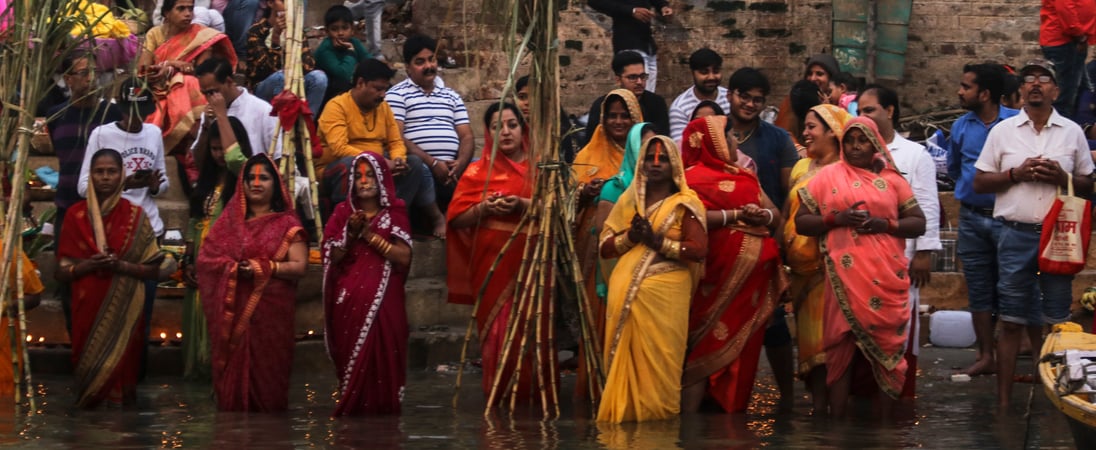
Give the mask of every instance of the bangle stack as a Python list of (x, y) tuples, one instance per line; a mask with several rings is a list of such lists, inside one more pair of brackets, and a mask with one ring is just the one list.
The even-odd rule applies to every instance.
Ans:
[(392, 248), (392, 244), (376, 235), (374, 235), (369, 239), (369, 243), (383, 255), (381, 256), (387, 256)]
[(277, 275), (278, 271), (279, 265), (277, 261), (271, 261), (271, 276), (273, 276)]
[(680, 259), (681, 245), (679, 242), (666, 238), (664, 238), (661, 245), (661, 253), (667, 257), (671, 259)]
[(1018, 181), (1014, 176), (1013, 172), (1014, 168), (1010, 168), (1008, 171), (1009, 180), (1013, 183), (1018, 183)]
[(635, 246), (635, 243), (631, 241), (626, 233), (624, 233), (615, 237), (613, 243), (618, 255), (622, 255), (628, 251)]

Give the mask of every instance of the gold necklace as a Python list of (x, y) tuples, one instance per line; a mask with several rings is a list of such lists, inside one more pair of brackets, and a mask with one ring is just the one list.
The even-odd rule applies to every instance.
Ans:
[(740, 137), (739, 131), (733, 131), (734, 138), (739, 145), (747, 141), (751, 138), (753, 133), (757, 130), (758, 126), (754, 126), (748, 133), (746, 133), (744, 137)]

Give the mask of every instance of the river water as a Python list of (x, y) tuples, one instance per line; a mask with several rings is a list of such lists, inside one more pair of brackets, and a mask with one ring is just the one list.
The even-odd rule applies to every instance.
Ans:
[[(283, 448), (554, 449), (619, 448), (654, 449), (680, 448), (745, 449), (762, 447), (828, 449), (869, 448), (976, 448), (981, 449), (1074, 448), (1067, 425), (1038, 388), (1032, 394), (1032, 384), (1016, 384), (1013, 409), (1002, 414), (996, 411), (992, 377), (979, 377), (968, 383), (953, 383), (945, 379), (953, 366), (970, 354), (958, 349), (923, 352), (917, 403), (904, 406), (894, 420), (882, 421), (872, 416), (868, 402), (860, 402), (849, 419), (837, 420), (809, 416), (809, 401), (798, 384), (795, 412), (781, 413), (776, 410), (776, 388), (764, 364), (750, 412), (743, 415), (707, 414), (686, 415), (674, 421), (608, 426), (588, 420), (590, 406), (565, 399), (560, 420), (541, 421), (537, 412), (520, 410), (511, 417), (505, 412), (484, 418), (479, 375), (466, 376), (457, 410), (450, 405), (456, 375), (450, 372), (416, 371), (411, 374), (405, 394), (404, 410), (401, 416), (330, 419), (336, 383), (331, 373), (294, 373), (289, 412), (282, 414), (217, 413), (207, 385), (181, 382), (177, 377), (153, 377), (139, 388), (138, 405), (132, 409), (74, 410), (69, 376), (56, 375), (35, 378), (39, 414), (27, 414), (23, 407), (13, 416), (10, 404), (0, 408), (8, 414), (0, 418), (0, 445), (24, 448)], [(574, 377), (564, 377), (563, 393), (573, 389)]]

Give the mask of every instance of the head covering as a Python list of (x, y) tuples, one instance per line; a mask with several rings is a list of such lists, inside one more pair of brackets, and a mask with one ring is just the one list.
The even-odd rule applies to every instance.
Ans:
[(814, 111), (820, 118), (835, 134), (840, 146), (846, 124), (853, 117), (846, 110), (835, 105), (827, 104), (821, 104), (810, 108), (810, 111)]
[(727, 116), (710, 116), (696, 119), (690, 122), (683, 133), (682, 146), (682, 158), (686, 168), (699, 164), (721, 171), (736, 173), (742, 169), (755, 171), (756, 165), (752, 159), (737, 149), (732, 152), (726, 137), (726, 130), (728, 123)]
[(864, 132), (872, 143), (876, 150), (875, 158), (881, 160), (885, 163), (884, 170), (888, 169), (900, 174), (886, 145), (875, 123), (872, 119), (865, 117), (857, 117), (848, 121), (842, 133), (841, 148), (841, 161), (848, 163), (845, 159), (844, 144), (843, 140), (845, 135), (854, 128), (859, 129)]
[(379, 202), (382, 209), (392, 206), (403, 207), (405, 202), (396, 196), (394, 181), (387, 163), (381, 161), (378, 156), (371, 152), (363, 152), (353, 159), (349, 176), (347, 199), (349, 200), (352, 211), (359, 211), (355, 200), (356, 178), (356, 168), (360, 162), (365, 162), (372, 166), (379, 189)]
[(125, 81), (120, 88), (117, 100), (118, 105), (125, 113), (130, 114), (136, 113), (143, 119), (155, 111), (156, 103), (152, 91), (142, 79), (137, 77), (133, 77)]
[(615, 203), (627, 188), (632, 183), (639, 158), (638, 156), (641, 148), (643, 130), (645, 126), (649, 125), (648, 121), (634, 124), (628, 133), (622, 161), (619, 172), (605, 183), (602, 188), (599, 199), (610, 202)]
[(681, 157), (681, 153), (671, 138), (661, 135), (657, 135), (644, 140), (641, 145), (635, 170), (635, 175), (631, 189), (634, 193), (637, 208), (640, 215), (646, 217), (645, 213), (647, 176), (643, 168), (645, 156), (652, 143), (657, 141), (662, 143), (663, 147), (660, 157), (668, 159), (672, 169), (672, 180), (681, 195), (695, 199), (699, 202), (695, 192), (691, 190), (687, 184), (684, 173), (685, 167)]
[(1041, 69), (1047, 71), (1057, 85), (1057, 77), (1053, 62), (1043, 59), (1033, 59), (1026, 62), (1019, 72), (1022, 77), (1028, 75), (1028, 72), (1035, 69)]
[[(107, 243), (106, 232), (103, 221), (103, 217), (108, 215), (120, 201), (123, 190), (124, 182), (124, 176), (119, 179), (119, 180), (113, 192), (109, 193), (105, 198), (100, 199), (93, 183), (87, 191), (88, 214), (97, 247), (102, 250), (108, 248)], [(114, 153), (117, 157), (117, 161), (122, 162), (122, 157), (116, 150), (110, 149), (102, 149), (96, 152), (101, 154)], [(121, 170), (120, 174), (124, 175), (124, 166), (120, 168)], [(95, 160), (94, 154), (91, 163), (93, 164)], [(120, 163), (121, 166), (125, 165)]]
[(601, 120), (591, 137), (588, 143), (577, 155), (573, 164), (573, 171), (577, 180), (581, 183), (587, 183), (596, 178), (606, 179), (616, 174), (619, 170), (623, 157), (623, 150), (608, 134), (604, 129), (610, 101), (613, 97), (619, 97), (624, 100), (630, 116), (636, 123), (643, 122), (643, 114), (639, 103), (636, 97), (629, 89), (615, 89), (605, 96), (601, 106)]
[(806, 71), (810, 69), (811, 66), (816, 65), (820, 66), (832, 77), (840, 72), (840, 65), (832, 54), (821, 53), (823, 54), (816, 54), (809, 58), (805, 66), (805, 72), (804, 79), (806, 76)]
[(285, 207), (285, 211), (276, 211), (279, 212), (293, 212), (294, 208), (293, 197), (288, 195), (286, 186), (283, 182), (280, 174), (277, 169), (277, 164), (265, 153), (260, 153), (249, 158), (242, 169), (239, 174), (235, 196), (236, 203), (233, 208), (226, 208), (226, 214), (229, 209), (235, 209), (240, 216), (246, 218), (248, 213), (247, 185), (246, 182), (249, 168), (254, 164), (259, 164), (265, 161), (268, 165), (267, 167), (273, 171), (272, 176), (274, 184), (274, 189), (271, 200), (272, 205), (276, 198), (280, 198)]

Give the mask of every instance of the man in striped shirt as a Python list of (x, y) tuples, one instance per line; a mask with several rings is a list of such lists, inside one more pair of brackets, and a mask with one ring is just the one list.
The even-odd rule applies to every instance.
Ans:
[(465, 105), (459, 94), (452, 90), (435, 84), (437, 73), (437, 62), (435, 57), (436, 41), (426, 36), (418, 35), (408, 38), (404, 45), (403, 52), (408, 78), (390, 89), (384, 97), (391, 108), (409, 153), (421, 158), (435, 182), (437, 204), (443, 213), (447, 208), (458, 179), (472, 157), (474, 139)]
[(721, 86), (722, 80), (721, 73), (722, 59), (719, 54), (708, 48), (703, 48), (694, 52), (689, 59), (689, 63), (695, 85), (690, 87), (676, 98), (671, 105), (669, 110), (670, 124), (670, 136), (676, 143), (681, 141), (683, 132), (691, 119), (696, 108), (702, 101), (707, 100), (717, 103), (726, 115), (730, 110), (730, 104), (727, 98), (727, 89)]

